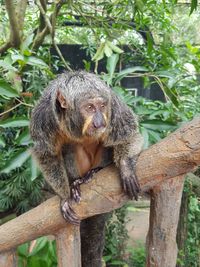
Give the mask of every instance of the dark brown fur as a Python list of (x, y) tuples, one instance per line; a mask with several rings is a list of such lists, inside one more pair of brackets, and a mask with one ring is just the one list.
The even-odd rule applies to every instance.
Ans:
[[(58, 78), (51, 82), (33, 111), (30, 130), (35, 144), (33, 152), (39, 163), (45, 178), (59, 196), (65, 201), (70, 199), (70, 184), (78, 178), (85, 175), (90, 170), (97, 167), (105, 167), (113, 161), (119, 169), (122, 181), (122, 185), (126, 193), (132, 198), (137, 198), (139, 187), (135, 173), (135, 165), (137, 157), (141, 150), (142, 146), (142, 139), (138, 131), (138, 126), (136, 116), (112, 91), (106, 84), (93, 74), (81, 71), (61, 74)], [(101, 266), (101, 262), (103, 238), (102, 230), (106, 220), (102, 219), (106, 217), (97, 216), (96, 219), (87, 219), (82, 225), (82, 236), (91, 229), (87, 229), (87, 224), (92, 229), (96, 229), (94, 234), (90, 236), (90, 244), (96, 241), (97, 251), (92, 254), (93, 248), (88, 243), (88, 260), (83, 247), (84, 255), (83, 266), (92, 267)], [(97, 112), (92, 115), (87, 117), (87, 112), (84, 105), (91, 102), (96, 107), (102, 107), (102, 110)], [(105, 124), (102, 131), (93, 127), (100, 123)], [(92, 257), (96, 258), (96, 263), (92, 262)], [(106, 103), (104, 108), (101, 103)], [(86, 130), (83, 134), (84, 126)], [(97, 241), (101, 236), (101, 241)], [(98, 233), (98, 228), (101, 229)]]

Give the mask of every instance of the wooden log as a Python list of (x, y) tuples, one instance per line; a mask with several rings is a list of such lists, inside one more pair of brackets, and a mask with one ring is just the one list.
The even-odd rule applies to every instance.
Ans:
[(7, 252), (0, 253), (0, 266), (3, 267), (17, 267), (17, 260), (16, 251), (12, 249), (11, 251)]
[[(147, 150), (142, 152), (138, 159), (136, 172), (139, 179), (142, 190), (148, 190), (163, 181), (170, 178), (181, 175), (193, 170), (196, 166), (200, 165), (200, 118), (196, 118), (191, 122), (186, 124), (181, 128)], [(0, 251), (4, 251), (9, 250), (14, 247), (27, 241), (35, 239), (40, 236), (51, 234), (55, 234), (61, 228), (66, 227), (66, 222), (62, 217), (60, 211), (60, 202), (58, 197), (53, 197), (40, 205), (15, 219), (6, 223), (0, 227)], [(107, 212), (120, 207), (128, 200), (122, 191), (121, 185), (118, 172), (114, 166), (109, 166), (96, 174), (94, 179), (89, 184), (81, 186), (82, 196), (82, 201), (78, 204), (73, 204), (73, 208), (77, 214), (82, 219), (98, 214)]]
[(81, 255), (80, 234), (80, 227), (75, 226), (67, 223), (66, 227), (59, 230), (56, 235), (57, 259), (58, 257), (58, 267), (64, 267), (68, 266), (73, 267), (81, 267)]
[(165, 181), (160, 185), (156, 186), (152, 189), (151, 196), (150, 216), (150, 220), (149, 231), (147, 239), (147, 260), (146, 267), (176, 267), (177, 251), (176, 236), (177, 228), (179, 217), (179, 212), (181, 203), (181, 199), (184, 181), (184, 176), (180, 176), (175, 178)]

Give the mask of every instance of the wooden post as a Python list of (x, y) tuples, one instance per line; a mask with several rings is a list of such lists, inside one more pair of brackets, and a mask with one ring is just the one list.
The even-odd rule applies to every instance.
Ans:
[(0, 253), (0, 266), (3, 267), (17, 267), (17, 258), (15, 250), (11, 249), (13, 250), (7, 251), (9, 252)]
[(66, 225), (68, 226), (59, 230), (56, 236), (57, 255), (58, 261), (58, 267), (81, 267), (81, 256), (80, 235), (80, 228), (81, 227), (68, 224)]
[(170, 179), (157, 186), (153, 188), (151, 196), (150, 218), (150, 222), (149, 231), (147, 239), (147, 267), (176, 267), (177, 251), (176, 236), (177, 228), (179, 217), (179, 212), (181, 203), (181, 199), (184, 181), (183, 176), (179, 176), (174, 179)]

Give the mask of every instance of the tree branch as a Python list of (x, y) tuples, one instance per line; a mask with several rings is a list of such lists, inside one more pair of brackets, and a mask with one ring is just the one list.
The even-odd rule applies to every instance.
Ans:
[[(55, 27), (56, 19), (55, 19), (61, 7), (65, 2), (63, 1), (59, 1), (59, 2), (55, 7), (54, 11), (49, 19), (40, 1), (38, 0), (36, 0), (36, 3), (43, 17), (46, 24), (46, 26), (48, 30), (46, 33), (46, 34), (50, 33), (51, 35), (52, 40), (52, 44), (53, 44), (56, 50), (64, 65), (68, 70), (72, 70), (69, 65), (64, 58), (59, 48), (56, 43), (54, 38), (55, 34)], [(44, 38), (45, 36), (44, 34), (40, 36), (40, 40), (42, 40), (41, 37)], [(38, 39), (37, 42), (38, 44)], [(34, 44), (35, 46), (35, 41)]]
[[(177, 177), (193, 170), (200, 164), (200, 118), (196, 118), (191, 122), (186, 124), (175, 132), (171, 134), (166, 138), (142, 152), (138, 159), (136, 171), (142, 190), (146, 191), (164, 181), (175, 176)], [(59, 229), (67, 226), (66, 222), (62, 217), (60, 210), (60, 199), (56, 196), (46, 201), (37, 207), (11, 221), (8, 222), (0, 227), (0, 251), (6, 251), (20, 244), (43, 235), (56, 234)], [(111, 211), (122, 206), (128, 199), (122, 190), (118, 172), (114, 166), (109, 166), (96, 174), (94, 179), (88, 184), (81, 186), (82, 198), (80, 204), (73, 203), (73, 208), (79, 217), (83, 219), (94, 215)]]
[(21, 38), (22, 38), (23, 34), (24, 21), (25, 17), (26, 10), (27, 6), (27, 0), (19, 0), (17, 1), (16, 12), (18, 24), (19, 33)]
[(19, 27), (17, 17), (16, 10), (16, 6), (12, 0), (5, 0), (6, 9), (8, 14), (10, 26), (10, 42), (13, 47), (17, 47), (19, 46), (21, 41)]

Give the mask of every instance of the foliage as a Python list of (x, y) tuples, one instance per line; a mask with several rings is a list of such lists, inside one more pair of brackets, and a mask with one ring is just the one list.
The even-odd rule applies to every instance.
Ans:
[[(200, 60), (200, 49), (189, 42), (181, 43), (182, 47), (178, 46), (174, 39), (178, 32), (177, 18), (175, 10), (177, 1), (138, 0), (132, 1), (127, 0), (107, 1), (51, 1), (41, 8), (41, 3), (46, 1), (31, 1), (26, 8), (25, 16), (19, 12), (20, 23), (9, 24), (9, 9), (17, 14), (18, 8), (14, 1), (12, 5), (6, 7), (7, 0), (0, 7), (0, 51), (2, 55), (0, 59), (0, 112), (1, 116), (0, 129), (0, 211), (14, 211), (18, 214), (38, 204), (42, 199), (41, 189), (43, 185), (43, 180), (30, 156), (29, 149), (32, 143), (28, 131), (29, 120), (32, 107), (49, 81), (61, 65), (69, 69), (69, 65), (60, 53), (58, 43), (82, 44), (95, 63), (94, 71), (98, 72), (100, 60), (107, 62), (107, 73), (102, 73), (102, 77), (124, 100), (140, 117), (140, 128), (145, 140), (145, 148), (161, 139), (177, 128), (182, 123), (192, 118), (200, 113), (200, 87), (199, 82)], [(128, 260), (126, 256), (127, 251), (126, 244), (127, 234), (125, 230), (125, 210), (121, 209), (115, 213), (107, 227), (107, 242), (105, 252), (105, 261), (111, 265), (126, 266)], [(22, 246), (20, 260), (32, 266), (45, 266), (53, 266), (54, 262), (44, 262), (52, 247), (45, 239), (41, 239), (35, 248), (38, 253), (28, 253), (28, 244)], [(163, 92), (165, 101), (154, 101), (136, 96), (122, 86), (124, 79), (128, 76), (134, 80), (139, 79), (146, 91), (159, 88)], [(192, 226), (199, 215), (197, 201), (193, 200), (191, 205), (191, 237), (188, 241), (188, 266), (190, 266), (192, 256), (196, 255), (198, 237)], [(143, 248), (136, 251), (130, 251), (130, 266), (142, 266), (143, 254)], [(197, 0), (191, 0), (190, 10), (185, 12), (196, 14)], [(51, 57), (49, 44), (53, 44), (60, 58)], [(86, 70), (91, 70), (91, 62), (85, 62)], [(13, 26), (22, 24), (22, 28)], [(196, 235), (196, 240), (192, 239), (192, 235)], [(23, 1), (18, 0), (18, 7)], [(185, 22), (189, 18), (184, 16)], [(17, 36), (12, 41), (12, 36)]]
[(127, 214), (127, 210), (126, 206), (125, 206), (115, 211), (114, 211), (106, 226), (106, 239), (104, 253), (104, 261), (106, 262), (106, 266), (121, 266), (126, 263), (124, 259), (124, 257), (126, 249), (126, 242), (128, 237), (127, 232), (125, 225), (126, 223), (126, 219), (125, 215)]
[(1, 180), (0, 185), (0, 211), (12, 210), (19, 214), (26, 211), (41, 202), (42, 197), (41, 188), (43, 184), (41, 177), (34, 161), (30, 156), (30, 146), (32, 142), (30, 138), (28, 130), (30, 113), (35, 101), (40, 95), (47, 83), (49, 79), (53, 77), (53, 73), (51, 72), (49, 66), (39, 57), (42, 52), (44, 57), (47, 53), (45, 48), (39, 51), (37, 56), (30, 51), (27, 46), (26, 53), (12, 49), (8, 51), (7, 55), (0, 60), (0, 72), (1, 76), (0, 87), (0, 111), (2, 111), (2, 119), (0, 123), (1, 130), (0, 157)]
[(187, 221), (187, 230), (188, 228), (186, 243), (185, 257), (185, 261), (182, 266), (186, 266), (197, 267), (199, 266), (199, 259), (200, 233), (200, 205), (198, 197), (197, 197), (192, 188), (192, 184), (189, 182), (187, 182), (184, 189), (187, 193), (189, 196), (188, 214), (186, 215), (188, 216)]
[(138, 244), (137, 247), (133, 248), (129, 248), (128, 250), (130, 254), (128, 266), (131, 267), (144, 267), (145, 265), (146, 254), (145, 253), (145, 248), (143, 244)]
[(29, 243), (26, 243), (18, 247), (18, 266), (21, 267), (27, 266), (32, 267), (39, 267), (37, 266), (44, 267), (55, 267), (57, 266), (57, 262), (55, 244), (55, 240), (50, 240), (50, 239), (46, 237), (42, 237)]

